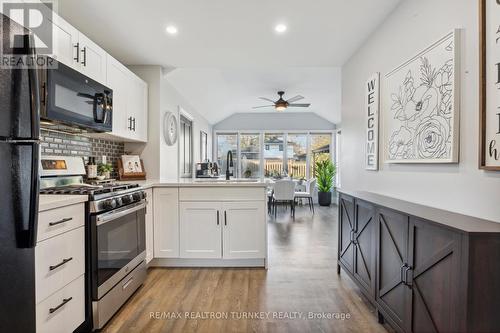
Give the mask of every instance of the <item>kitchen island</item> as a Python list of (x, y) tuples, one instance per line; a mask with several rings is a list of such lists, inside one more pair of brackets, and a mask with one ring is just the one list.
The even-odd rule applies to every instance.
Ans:
[(147, 180), (138, 183), (147, 190), (148, 204), (146, 219), (147, 259), (150, 266), (163, 267), (267, 267), (267, 244), (266, 183), (258, 180), (234, 179), (228, 181), (221, 179), (182, 179), (178, 180)]

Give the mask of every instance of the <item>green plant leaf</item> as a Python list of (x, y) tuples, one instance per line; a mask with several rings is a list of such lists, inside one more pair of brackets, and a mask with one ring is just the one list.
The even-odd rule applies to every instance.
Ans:
[(320, 161), (316, 162), (316, 175), (318, 187), (319, 192), (331, 192), (333, 186), (333, 182), (336, 174), (336, 166), (329, 160)]

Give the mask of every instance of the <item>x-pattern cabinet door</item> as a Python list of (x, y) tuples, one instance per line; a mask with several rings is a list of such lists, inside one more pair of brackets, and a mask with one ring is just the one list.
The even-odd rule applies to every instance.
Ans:
[(375, 207), (369, 203), (359, 200), (355, 200), (355, 226), (352, 238), (353, 239), (354, 253), (354, 259), (353, 272), (354, 276), (359, 282), (365, 290), (367, 294), (374, 298), (375, 296), (375, 248), (376, 241), (375, 234), (376, 226)]
[(354, 203), (354, 198), (345, 195), (341, 195), (339, 205), (339, 234), (338, 255), (338, 259), (350, 273), (353, 273), (354, 261), (354, 256), (353, 233), (355, 228)]
[(377, 280), (377, 288), (376, 292), (377, 302), (384, 312), (389, 315), (389, 319), (402, 330), (407, 331), (410, 315), (409, 303), (411, 295), (410, 289), (404, 284), (402, 275), (405, 265), (408, 261), (408, 241), (409, 217), (390, 210), (379, 208), (377, 216), (377, 237), (378, 243)]
[(457, 232), (422, 220), (411, 218), (409, 234), (409, 259), (408, 263), (409, 269), (405, 270), (405, 279), (408, 286), (411, 290), (412, 297), (411, 302), (411, 332), (453, 332), (466, 331), (466, 328), (460, 326), (463, 316), (455, 307), (451, 307), (450, 304), (465, 304), (460, 299), (461, 292), (459, 274), (460, 276), (460, 264), (461, 234)]

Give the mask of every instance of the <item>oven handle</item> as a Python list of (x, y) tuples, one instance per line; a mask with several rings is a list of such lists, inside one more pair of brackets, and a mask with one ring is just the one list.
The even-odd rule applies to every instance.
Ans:
[(146, 207), (147, 203), (145, 201), (130, 207), (128, 206), (97, 216), (96, 223), (97, 226), (101, 225), (106, 223), (117, 219), (134, 212), (142, 209)]

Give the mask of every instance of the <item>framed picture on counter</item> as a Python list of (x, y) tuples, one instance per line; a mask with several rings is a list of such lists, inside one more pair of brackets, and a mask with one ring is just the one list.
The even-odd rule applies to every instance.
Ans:
[(146, 179), (146, 173), (144, 168), (144, 164), (138, 155), (122, 155), (120, 159), (118, 159), (118, 174), (120, 180), (142, 180)]
[(500, 2), (496, 0), (479, 0), (480, 22), (480, 128), (479, 167), (485, 170), (500, 171)]

